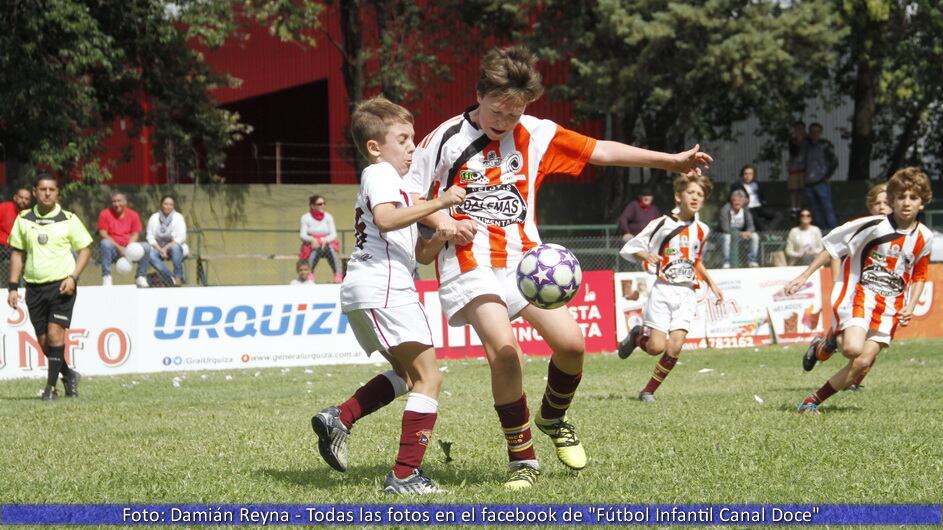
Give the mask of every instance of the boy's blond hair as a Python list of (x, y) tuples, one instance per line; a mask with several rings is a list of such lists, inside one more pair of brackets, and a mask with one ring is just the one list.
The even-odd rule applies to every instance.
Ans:
[(479, 95), (497, 94), (512, 98), (518, 99), (526, 105), (540, 98), (544, 90), (540, 73), (536, 69), (536, 57), (523, 47), (509, 47), (507, 48), (494, 48), (486, 53), (481, 60), (479, 78), (476, 88)]
[(370, 155), (366, 147), (367, 142), (371, 140), (377, 141), (381, 145), (385, 143), (386, 135), (391, 126), (401, 123), (415, 124), (412, 113), (403, 107), (388, 100), (382, 96), (377, 96), (363, 101), (356, 106), (351, 118), (351, 132), (355, 145), (363, 157), (370, 161)]
[(895, 197), (906, 191), (910, 191), (922, 199), (923, 204), (926, 205), (932, 201), (932, 192), (929, 179), (925, 172), (920, 167), (907, 167), (896, 171), (887, 184), (887, 190), (888, 202), (893, 201)]
[(887, 183), (880, 183), (871, 187), (868, 192), (866, 198), (866, 207), (869, 211), (876, 203), (879, 195), (883, 192), (887, 192)]
[(705, 175), (692, 172), (690, 173), (680, 174), (673, 180), (673, 187), (675, 195), (680, 195), (692, 183), (698, 184), (703, 190), (705, 199), (709, 197), (713, 190), (713, 184), (710, 178)]

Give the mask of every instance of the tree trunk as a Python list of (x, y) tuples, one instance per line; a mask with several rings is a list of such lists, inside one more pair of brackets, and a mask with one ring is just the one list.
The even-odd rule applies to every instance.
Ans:
[[(352, 115), (353, 111), (357, 104), (363, 100), (364, 92), (364, 72), (361, 6), (361, 0), (340, 0), (340, 23), (343, 40), (343, 64), (342, 69), (343, 77), (348, 96), (348, 116)], [(353, 145), (348, 124), (347, 137), (352, 148), (344, 151), (343, 155), (352, 161), (357, 175), (358, 181), (366, 163)]]
[(876, 107), (876, 86), (879, 70), (867, 59), (861, 58), (857, 61), (854, 94), (854, 108), (849, 159), (848, 180), (870, 180), (870, 168), (873, 149), (873, 123)]
[(892, 152), (888, 159), (886, 167), (885, 179), (889, 179), (896, 170), (906, 165), (907, 153), (914, 143), (916, 133), (920, 123), (920, 118), (922, 114), (926, 109), (927, 105), (922, 102), (909, 115), (902, 132), (899, 136)]

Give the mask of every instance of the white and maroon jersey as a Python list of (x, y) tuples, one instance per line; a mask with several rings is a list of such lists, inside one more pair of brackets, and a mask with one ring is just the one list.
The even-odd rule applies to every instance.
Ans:
[(698, 286), (698, 277), (695, 267), (700, 263), (705, 241), (709, 233), (708, 226), (696, 218), (688, 222), (681, 221), (672, 214), (652, 220), (643, 230), (624, 245), (620, 252), (621, 256), (628, 260), (634, 260), (634, 254), (643, 251), (657, 255), (660, 261), (655, 270), (650, 270), (649, 262), (642, 262), (645, 269), (657, 275), (660, 280), (670, 284)]
[(842, 285), (838, 296), (833, 296), (835, 311), (849, 318), (867, 319), (869, 329), (879, 330), (893, 335), (896, 325), (896, 315), (904, 306), (908, 287), (911, 282), (926, 281), (933, 234), (926, 226), (918, 222), (911, 230), (901, 230), (897, 226), (892, 215), (886, 216), (860, 217), (833, 230), (823, 240), (825, 248), (833, 258), (842, 259), (841, 279)]
[(436, 270), (442, 283), (479, 266), (497, 268), (514, 267), (528, 250), (540, 244), (535, 209), (536, 194), (546, 174), (579, 175), (596, 146), (596, 140), (566, 129), (551, 121), (524, 115), (515, 127), (498, 141), (490, 140), (467, 115), (474, 107), (463, 114), (445, 122), (422, 141), (415, 151), (410, 172), (405, 178), (407, 191), (435, 198), (452, 184), (466, 188), (466, 198), (462, 205), (452, 208), (449, 212), (455, 220), (472, 219), (477, 223), (477, 232), (472, 244), (457, 246), (451, 242), (439, 253)]
[(379, 163), (367, 167), (362, 174), (361, 188), (356, 201), (355, 224), (356, 235), (355, 248), (350, 257), (346, 274), (341, 287), (341, 309), (346, 312), (358, 309), (397, 307), (418, 302), (413, 275), (416, 264), (415, 251), (418, 234), (416, 225), (384, 233), (376, 226), (372, 209), (380, 204), (392, 203), (399, 207), (411, 206), (409, 195), (403, 190), (403, 180), (393, 166), (387, 163)]

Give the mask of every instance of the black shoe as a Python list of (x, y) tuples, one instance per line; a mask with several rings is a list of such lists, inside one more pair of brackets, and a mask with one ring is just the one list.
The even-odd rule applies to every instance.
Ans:
[(864, 390), (864, 386), (863, 385), (855, 384), (850, 384), (846, 389), (847, 391), (858, 392)]
[(335, 405), (321, 411), (311, 418), (312, 428), (319, 438), (318, 447), (321, 456), (329, 466), (338, 471), (346, 472), (348, 464), (348, 450), (346, 441), (350, 431), (340, 419), (340, 410)]
[(49, 401), (56, 400), (59, 398), (56, 386), (46, 385), (42, 393), (41, 397), (43, 401)]
[(625, 359), (629, 357), (637, 346), (637, 339), (642, 330), (642, 326), (636, 325), (630, 331), (627, 337), (619, 344), (618, 355), (620, 359)]
[(65, 388), (65, 393), (66, 397), (78, 397), (78, 391), (77, 389), (82, 376), (75, 370), (71, 370), (71, 376), (67, 378), (68, 377), (63, 376), (63, 380)]
[(816, 352), (819, 344), (825, 340), (820, 337), (815, 337), (811, 342), (803, 356), (802, 362), (803, 370), (809, 372), (814, 368), (817, 361)]

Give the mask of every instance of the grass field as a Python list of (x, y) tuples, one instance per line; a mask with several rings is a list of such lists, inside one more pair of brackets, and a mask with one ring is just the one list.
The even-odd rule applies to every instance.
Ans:
[[(432, 502), (461, 503), (943, 503), (943, 342), (901, 342), (883, 354), (860, 393), (840, 393), (827, 402), (820, 417), (798, 416), (794, 407), (841, 365), (838, 357), (806, 374), (800, 368), (801, 347), (687, 352), (657, 394), (657, 404), (640, 403), (634, 398), (649, 376), (656, 359), (637, 353), (625, 362), (610, 354), (589, 357), (571, 416), (590, 455), (590, 465), (579, 474), (566, 470), (555, 458), (546, 436), (534, 432), (544, 471), (538, 488), (510, 494), (501, 488), (507, 458), (489, 392), (488, 370), (484, 360), (448, 361), (435, 439), (451, 441), (453, 462), (447, 464), (435, 440), (427, 453), (425, 470), (451, 493)], [(367, 365), (218, 372), (171, 373), (84, 379), (80, 399), (43, 403), (36, 396), (41, 380), (0, 381), (0, 467), (3, 471), (1, 503), (386, 503), (379, 486), (396, 452), (402, 400), (356, 424), (351, 442), (351, 468), (347, 474), (334, 473), (320, 460), (308, 418), (320, 408), (344, 400), (357, 385), (385, 367)], [(540, 405), (547, 359), (532, 357), (524, 367), (532, 412)]]

